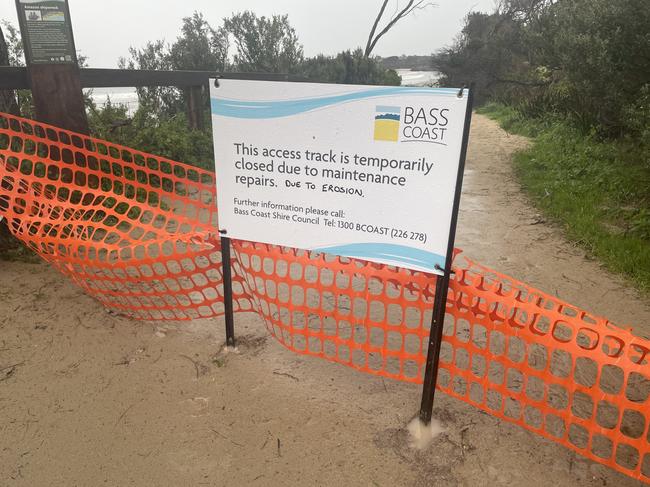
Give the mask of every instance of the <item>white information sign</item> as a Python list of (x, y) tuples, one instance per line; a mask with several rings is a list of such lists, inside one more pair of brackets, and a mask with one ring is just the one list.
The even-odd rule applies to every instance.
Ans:
[(219, 227), (227, 237), (325, 252), (439, 274), (445, 263), (468, 96), (458, 97), (459, 90), (411, 87), (393, 87), (231, 80), (220, 80), (217, 88), (211, 81), (211, 101), (219, 217)]

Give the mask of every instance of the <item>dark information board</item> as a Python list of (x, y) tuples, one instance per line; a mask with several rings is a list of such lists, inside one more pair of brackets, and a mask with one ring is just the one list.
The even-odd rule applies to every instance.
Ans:
[(28, 64), (76, 64), (77, 61), (67, 0), (16, 0), (16, 3), (26, 58)]

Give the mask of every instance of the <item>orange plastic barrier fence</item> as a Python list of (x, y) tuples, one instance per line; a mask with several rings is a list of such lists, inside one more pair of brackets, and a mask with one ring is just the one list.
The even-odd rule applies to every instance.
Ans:
[[(109, 308), (139, 319), (188, 319), (213, 316), (223, 313), (223, 288), (219, 238), (215, 237), (217, 221), (214, 173), (28, 120), (2, 115), (0, 119), (0, 215), (4, 215), (13, 234)], [(239, 296), (235, 310), (250, 309), (250, 301), (242, 297), (241, 279), (234, 283), (234, 290)]]
[[(0, 210), (13, 234), (113, 311), (140, 319), (192, 319), (223, 314), (223, 284), (216, 212), (214, 174), (187, 165), (9, 115), (0, 115)], [(438, 388), (491, 414), (517, 424), (635, 478), (650, 482), (650, 370), (649, 361), (650, 342), (526, 285), (457, 256), (448, 298)], [(234, 241), (234, 310), (259, 312), (271, 334), (290, 350), (338, 362), (365, 372), (415, 383), (422, 383), (436, 277), (361, 261), (254, 243)]]

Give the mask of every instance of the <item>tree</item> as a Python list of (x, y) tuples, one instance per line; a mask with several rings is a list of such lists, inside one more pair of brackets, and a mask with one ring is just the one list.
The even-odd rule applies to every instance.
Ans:
[[(304, 59), (302, 48), (287, 16), (258, 17), (251, 12), (242, 12), (223, 20), (223, 25), (215, 30), (199, 13), (184, 19), (180, 34), (171, 45), (162, 41), (150, 42), (140, 49), (130, 48), (129, 60), (121, 59), (121, 66), (132, 69), (179, 69), (221, 71), (233, 70), (299, 74), (315, 81), (343, 83), (399, 85), (401, 81), (395, 71), (383, 68), (376, 59), (366, 58), (361, 49), (346, 51), (332, 57), (326, 56)], [(102, 110), (91, 105), (89, 117), (92, 132), (99, 137), (142, 150), (207, 168), (212, 168), (212, 139), (210, 131), (193, 122), (183, 111), (188, 102), (187, 93), (173, 88), (140, 87), (138, 91), (140, 107), (130, 119), (125, 108), (108, 103)], [(209, 106), (206, 95), (203, 102), (205, 120), (209, 119)], [(229, 50), (232, 46), (235, 53), (229, 63)], [(187, 123), (196, 130), (188, 129)]]
[(8, 65), (13, 66), (25, 66), (23, 47), (19, 32), (9, 21), (4, 21), (1, 23), (6, 33), (5, 42), (6, 40), (7, 49)]
[(606, 135), (616, 137), (623, 135), (631, 130), (635, 121), (629, 118), (631, 106), (636, 106), (640, 98), (650, 87), (650, 37), (647, 32), (650, 21), (650, 9), (646, 0), (574, 0), (570, 2), (560, 1), (550, 7), (542, 29), (547, 37), (542, 44), (540, 61), (549, 68), (556, 68), (558, 75), (549, 94), (549, 101), (555, 108), (570, 107), (583, 127), (596, 127)]
[[(227, 69), (228, 53), (228, 37), (223, 28), (215, 29), (205, 20), (202, 14), (194, 12), (192, 16), (183, 18), (180, 34), (170, 46), (162, 40), (148, 42), (143, 48), (137, 49), (133, 47), (129, 48), (130, 59), (120, 59), (119, 66), (124, 69), (165, 70), (190, 70), (223, 71)], [(180, 90), (174, 87), (137, 87), (139, 103), (143, 108), (160, 116), (170, 116), (185, 109), (191, 95), (190, 90)], [(207, 107), (207, 94), (202, 100)]]
[[(171, 65), (168, 54), (168, 48), (162, 40), (148, 41), (143, 48), (139, 49), (132, 47), (129, 48), (130, 59), (121, 58), (118, 64), (121, 69), (160, 70), (171, 70)], [(178, 109), (180, 93), (176, 88), (168, 87), (136, 87), (140, 107), (160, 115), (167, 113), (172, 113)]]
[(440, 50), (432, 57), (432, 67), (443, 75), (439, 83), (448, 86), (460, 86), (470, 81), (475, 83), (478, 103), (484, 102), (487, 98), (508, 102), (526, 95), (534, 96), (535, 88), (547, 83), (543, 73), (530, 69), (530, 57), (527, 49), (523, 42), (523, 33), (521, 25), (508, 16), (497, 12), (490, 14), (471, 12), (466, 17), (462, 31), (452, 46)]
[(294, 73), (304, 58), (302, 45), (298, 41), (297, 35), (294, 28), (290, 24), (287, 15), (274, 15), (269, 18), (263, 16), (258, 18), (253, 12), (246, 11), (241, 13), (234, 14), (229, 18), (224, 20), (224, 29), (233, 37), (236, 49), (233, 68), (238, 71), (249, 72)]
[(395, 24), (416, 10), (420, 10), (429, 6), (433, 6), (436, 4), (422, 0), (409, 0), (404, 8), (399, 9), (399, 3), (397, 3), (395, 12), (388, 21), (386, 25), (377, 33), (377, 29), (384, 15), (389, 0), (383, 0), (383, 2), (373, 24), (365, 47), (364, 56), (369, 58), (374, 48), (381, 37), (382, 37), (393, 28)]
[(223, 27), (214, 30), (201, 14), (195, 11), (192, 16), (183, 19), (183, 24), (181, 28), (181, 34), (170, 48), (168, 52), (169, 62), (173, 70), (192, 70), (223, 71), (227, 69), (229, 43), (227, 33)]
[[(4, 39), (7, 48), (6, 53), (6, 58), (8, 66), (25, 66), (25, 60), (22, 42), (19, 31), (12, 24), (7, 21), (3, 21), (2, 26), (6, 35)], [(17, 105), (16, 113), (29, 118), (33, 117), (32, 96), (30, 90), (15, 90), (15, 98)]]
[(400, 85), (401, 79), (394, 70), (385, 68), (375, 59), (365, 57), (363, 51), (359, 48), (354, 51), (347, 50), (333, 57), (321, 55), (307, 59), (301, 64), (299, 74), (313, 81), (337, 83), (379, 85)]
[(642, 134), (647, 133), (648, 97), (650, 90), (650, 46), (646, 27), (650, 24), (650, 11), (645, 0), (574, 0), (568, 1), (546, 0), (503, 0), (493, 14), (470, 13), (459, 36), (453, 45), (437, 52), (433, 57), (433, 67), (443, 74), (442, 84), (455, 85), (472, 80), (477, 82), (477, 90), (482, 101), (493, 99), (516, 105), (529, 115), (551, 112), (569, 117), (585, 131), (595, 129), (602, 137), (632, 136), (642, 141)]
[(212, 137), (211, 130), (193, 130), (189, 128), (186, 116), (183, 112), (161, 117), (142, 107), (137, 110), (133, 116), (129, 119), (126, 106), (111, 103), (109, 99), (101, 109), (95, 108), (90, 110), (88, 119), (92, 135), (96, 137), (140, 150), (201, 167), (210, 170), (214, 167), (213, 160)]
[[(11, 113), (15, 115), (20, 115), (18, 106), (15, 95), (14, 90), (0, 90), (0, 112), (4, 112)], [(9, 55), (9, 50), (3, 32), (1, 25), (0, 28), (0, 66), (10, 66)]]

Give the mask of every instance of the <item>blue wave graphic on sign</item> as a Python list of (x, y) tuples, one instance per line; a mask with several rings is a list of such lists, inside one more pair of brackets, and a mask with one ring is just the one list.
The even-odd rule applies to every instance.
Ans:
[(434, 253), (419, 249), (401, 245), (394, 244), (372, 243), (357, 243), (311, 249), (315, 251), (370, 260), (375, 259), (388, 260), (401, 263), (414, 265), (426, 269), (435, 270), (437, 266), (444, 268), (445, 264), (445, 257)]
[(287, 100), (265, 101), (248, 101), (219, 98), (211, 98), (211, 106), (212, 114), (227, 117), (253, 119), (263, 119), (284, 117), (310, 111), (332, 105), (368, 98), (379, 97), (389, 95), (429, 95), (433, 94), (455, 96), (459, 92), (455, 89), (435, 88), (401, 87), (383, 87), (378, 88), (320, 97)]

